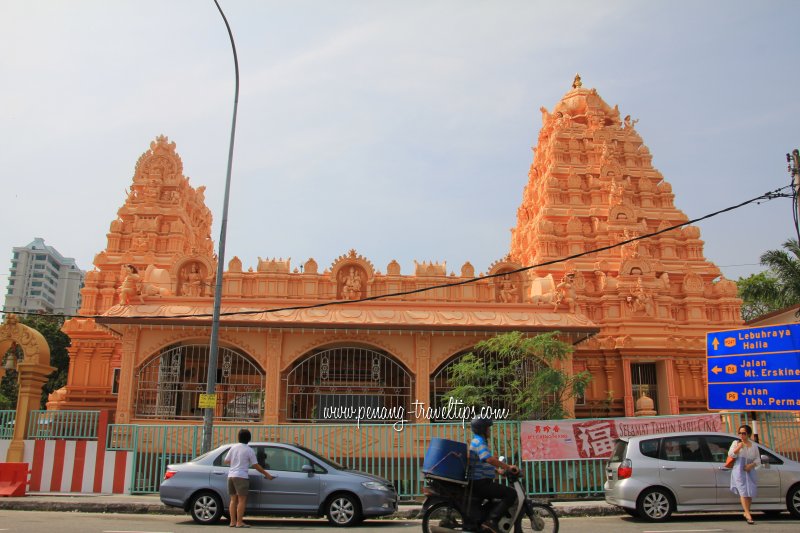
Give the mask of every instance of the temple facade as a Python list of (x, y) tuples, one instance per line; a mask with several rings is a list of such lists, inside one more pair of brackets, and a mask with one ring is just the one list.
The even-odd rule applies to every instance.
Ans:
[[(448, 388), (449, 368), (479, 341), (508, 330), (533, 334), (556, 330), (577, 348), (564, 370), (589, 370), (594, 377), (585, 395), (570, 406), (578, 417), (689, 413), (706, 410), (705, 333), (741, 325), (736, 288), (704, 255), (698, 227), (687, 226), (620, 246), (611, 246), (688, 220), (675, 206), (671, 188), (655, 168), (631, 117), (625, 117), (577, 80), (551, 113), (542, 107), (543, 123), (507, 256), (488, 266), (484, 278), (467, 262), (454, 272), (444, 263), (415, 262), (414, 272), (404, 274), (395, 260), (381, 269), (351, 248), (322, 269), (313, 258), (294, 266), (290, 259), (266, 258), (249, 267), (233, 256), (222, 279), (222, 314), (217, 369), (217, 419), (275, 424), (346, 419), (345, 408), (362, 407), (413, 414), (418, 406), (437, 407)], [(127, 198), (109, 227), (107, 247), (94, 258), (95, 269), (86, 274), (80, 314), (98, 318), (71, 318), (62, 328), (72, 339), (68, 385), (49, 396), (48, 409), (113, 409), (118, 423), (153, 421), (198, 421), (203, 415), (197, 404), (208, 377), (210, 327), (217, 262), (211, 238), (211, 214), (204, 201), (204, 187), (190, 186), (174, 143), (162, 136), (138, 160)], [(399, 293), (392, 297), (361, 301), (370, 297)]]

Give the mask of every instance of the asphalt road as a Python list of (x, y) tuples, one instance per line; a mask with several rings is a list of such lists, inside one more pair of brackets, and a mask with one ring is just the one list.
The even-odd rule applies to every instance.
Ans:
[[(171, 515), (139, 515), (21, 511), (0, 511), (0, 531), (34, 533), (46, 532), (65, 533), (174, 533), (194, 531), (223, 533), (230, 530), (225, 521), (216, 526), (199, 526), (186, 517)], [(796, 533), (800, 528), (800, 520), (795, 520), (785, 513), (777, 517), (768, 517), (755, 513), (756, 525), (748, 525), (737, 513), (706, 515), (677, 515), (669, 522), (661, 524), (648, 523), (625, 516), (561, 518), (560, 533), (580, 532), (589, 530), (593, 533), (789, 533)], [(357, 532), (373, 531), (377, 533), (392, 533), (421, 531), (420, 520), (370, 520), (355, 528), (341, 529), (330, 527), (324, 519), (314, 520), (262, 518), (254, 518), (247, 521), (251, 524), (250, 530), (291, 531), (301, 531), (315, 533)]]

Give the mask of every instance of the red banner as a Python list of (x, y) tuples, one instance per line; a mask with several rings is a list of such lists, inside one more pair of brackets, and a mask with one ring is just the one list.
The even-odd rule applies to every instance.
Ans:
[(578, 459), (607, 459), (613, 450), (614, 441), (620, 437), (684, 431), (711, 432), (720, 432), (723, 423), (719, 414), (699, 415), (573, 420), (559, 420), (527, 421), (521, 423), (522, 459), (526, 461), (548, 461)]

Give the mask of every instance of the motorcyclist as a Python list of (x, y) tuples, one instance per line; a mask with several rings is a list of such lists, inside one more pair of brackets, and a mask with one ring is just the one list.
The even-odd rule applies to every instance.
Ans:
[(516, 493), (512, 488), (501, 484), (494, 481), (496, 469), (501, 469), (515, 474), (519, 472), (518, 466), (505, 463), (492, 453), (488, 446), (493, 421), (488, 418), (476, 417), (471, 420), (471, 428), (474, 435), (469, 447), (470, 457), (470, 481), (473, 494), (481, 498), (499, 501), (491, 511), (487, 519), (482, 525), (482, 530), (494, 533), (501, 533), (498, 521), (514, 503), (516, 499)]

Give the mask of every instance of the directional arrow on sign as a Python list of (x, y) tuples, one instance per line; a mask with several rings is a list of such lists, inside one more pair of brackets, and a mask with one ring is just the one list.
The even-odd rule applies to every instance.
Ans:
[(712, 369), (712, 371), (715, 375), (721, 372), (722, 370), (723, 369), (718, 366), (714, 366)]
[(717, 338), (715, 336), (712, 343), (714, 350), (717, 350), (719, 345), (719, 342)]

